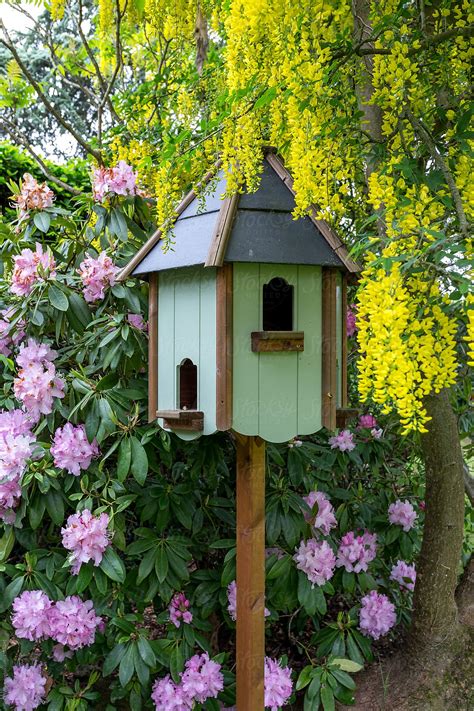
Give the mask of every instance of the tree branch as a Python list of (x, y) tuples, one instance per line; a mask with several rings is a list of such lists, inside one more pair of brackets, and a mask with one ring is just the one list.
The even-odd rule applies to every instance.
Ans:
[(0, 41), (11, 53), (28, 81), (45, 107), (54, 117), (59, 124), (74, 137), (77, 142), (88, 154), (93, 156), (96, 160), (100, 161), (101, 157), (100, 152), (95, 150), (85, 141), (81, 135), (61, 114), (51, 103), (45, 95), (38, 82), (29, 70), (21, 58), (2, 20), (0, 18), (0, 28), (3, 33), (3, 37)]
[(22, 145), (29, 153), (35, 161), (48, 181), (60, 187), (73, 195), (80, 195), (81, 191), (71, 186), (55, 176), (49, 171), (45, 162), (34, 150), (31, 146), (26, 136), (10, 121), (2, 117), (0, 120), (0, 125), (2, 125), (15, 141)]
[(444, 158), (438, 149), (431, 135), (419, 119), (418, 120), (409, 109), (405, 109), (404, 114), (412, 126), (414, 130), (425, 144), (429, 151), (435, 163), (441, 171), (445, 179), (447, 185), (451, 193), (458, 219), (461, 233), (467, 238), (469, 231), (469, 224), (464, 211), (461, 196), (450, 170)]

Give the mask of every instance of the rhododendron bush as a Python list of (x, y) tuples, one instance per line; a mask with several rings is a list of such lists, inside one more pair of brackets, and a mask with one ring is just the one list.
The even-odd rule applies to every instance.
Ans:
[[(75, 213), (57, 208), (47, 189), (26, 178), (16, 200), (21, 218), (2, 247), (6, 265), (0, 285), (3, 312), (0, 405), (0, 562), (1, 654), (5, 706), (16, 709), (163, 709), (229, 709), (235, 702), (235, 631), (236, 605), (234, 448), (230, 436), (221, 434), (191, 443), (182, 442), (147, 421), (147, 339), (146, 286), (137, 282), (115, 283), (116, 272), (153, 227), (148, 201), (136, 192), (137, 177), (121, 165), (117, 171), (96, 171), (94, 191), (78, 198)], [(350, 675), (372, 658), (372, 644), (385, 635), (399, 635), (409, 618), (423, 513), (418, 461), (412, 445), (395, 437), (396, 424), (367, 412), (340, 433), (325, 432), (268, 449), (265, 703), (270, 710), (282, 708), (299, 693), (313, 710), (336, 699), (349, 704), (355, 683)]]

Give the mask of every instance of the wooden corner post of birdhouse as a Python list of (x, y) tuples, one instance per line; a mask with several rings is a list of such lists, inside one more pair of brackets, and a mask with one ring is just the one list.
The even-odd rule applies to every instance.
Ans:
[(235, 434), (237, 457), (237, 576), (237, 650), (236, 654), (237, 668), (237, 710), (242, 711), (263, 711), (264, 707), (265, 614), (265, 442), (258, 437)]

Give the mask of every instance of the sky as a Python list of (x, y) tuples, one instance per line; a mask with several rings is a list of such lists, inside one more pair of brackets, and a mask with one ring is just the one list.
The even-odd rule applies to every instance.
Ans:
[[(8, 30), (17, 30), (19, 31), (30, 28), (32, 25), (31, 21), (26, 17), (10, 6), (5, 3), (4, 0), (0, 0), (0, 16)], [(24, 2), (19, 2), (18, 4), (23, 7), (35, 18), (39, 16), (44, 9), (43, 3), (36, 4)]]

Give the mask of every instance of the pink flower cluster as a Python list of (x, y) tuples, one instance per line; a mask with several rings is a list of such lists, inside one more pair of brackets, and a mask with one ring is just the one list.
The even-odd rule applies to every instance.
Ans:
[(216, 698), (218, 694), (223, 688), (223, 677), (220, 665), (209, 658), (209, 654), (195, 655), (186, 662), (185, 667), (178, 684), (174, 683), (169, 675), (161, 679), (156, 680), (153, 688), (151, 697), (155, 705), (155, 711), (191, 711), (196, 703), (203, 704), (207, 699)]
[(416, 570), (415, 565), (411, 565), (402, 560), (398, 560), (391, 570), (390, 579), (398, 582), (401, 588), (405, 588), (411, 591), (414, 590), (416, 579)]
[(400, 499), (389, 506), (388, 515), (390, 523), (402, 526), (403, 530), (407, 532), (412, 529), (415, 523), (417, 516), (416, 512), (413, 506), (406, 499), (403, 503)]
[(342, 452), (355, 450), (356, 444), (354, 441), (354, 435), (348, 430), (343, 430), (336, 435), (331, 437), (328, 439), (331, 449), (338, 449)]
[(94, 643), (96, 630), (102, 627), (102, 619), (95, 614), (92, 601), (83, 601), (76, 595), (67, 597), (62, 601), (52, 602), (44, 592), (36, 590), (24, 592), (13, 601), (13, 609), (12, 624), (18, 637), (34, 641), (51, 638), (61, 645), (67, 645), (72, 651)]
[(46, 679), (39, 664), (33, 664), (31, 665), (17, 665), (13, 667), (13, 677), (6, 677), (4, 681), (4, 697), (5, 703), (14, 707), (15, 711), (33, 711), (45, 701), (46, 695)]
[(20, 254), (14, 257), (14, 263), (10, 289), (12, 293), (21, 296), (29, 296), (35, 283), (49, 277), (54, 278), (56, 274), (54, 257), (47, 251), (43, 251), (42, 244), (36, 243), (36, 248), (34, 252), (30, 249), (23, 249)]
[(312, 513), (305, 512), (304, 515), (306, 521), (310, 522), (315, 531), (320, 530), (324, 535), (328, 535), (331, 529), (337, 526), (336, 518), (334, 513), (334, 509), (330, 501), (324, 493), (319, 491), (312, 491), (303, 499), (310, 508)]
[(2, 317), (0, 320), (0, 353), (6, 357), (10, 356), (13, 348), (19, 345), (25, 336), (24, 325), (25, 327), (24, 321), (18, 321), (16, 325), (12, 326), (10, 320), (13, 312), (12, 309), (3, 309), (0, 313)]
[(370, 429), (372, 437), (375, 439), (380, 439), (384, 431), (378, 427), (378, 423), (376, 419), (373, 415), (369, 414), (364, 414), (359, 417), (359, 421), (356, 429)]
[(87, 470), (93, 458), (99, 455), (99, 449), (95, 438), (92, 443), (88, 441), (84, 425), (75, 426), (70, 423), (66, 423), (63, 427), (56, 429), (53, 440), (53, 443), (50, 450), (54, 460), (54, 465), (59, 468), (65, 469), (71, 474), (79, 477), (81, 470)]
[(356, 308), (357, 308), (355, 304), (352, 304), (347, 307), (346, 318), (346, 328), (347, 336), (351, 337), (355, 334), (357, 330), (356, 317)]
[(352, 530), (342, 537), (337, 554), (337, 559), (336, 563), (337, 567), (343, 566), (347, 572), (356, 572), (367, 571), (368, 565), (376, 556), (377, 547), (376, 542), (377, 538), (375, 534), (371, 534), (367, 531), (362, 535), (356, 536)]
[(79, 274), (84, 287), (84, 297), (87, 302), (93, 302), (104, 298), (105, 294), (105, 289), (115, 284), (115, 279), (118, 269), (113, 263), (112, 259), (104, 251), (96, 258), (86, 254), (86, 257), (80, 265), (79, 270)]
[(70, 560), (72, 564), (72, 574), (77, 575), (82, 564), (93, 560), (95, 567), (100, 564), (105, 550), (110, 544), (110, 537), (108, 533), (109, 516), (105, 513), (95, 516), (86, 508), (80, 513), (69, 516), (67, 520), (67, 526), (61, 529), (63, 547), (71, 551)]
[(190, 605), (189, 601), (183, 593), (176, 593), (172, 599), (168, 609), (169, 613), (170, 621), (177, 628), (179, 628), (182, 622), (189, 625), (192, 622), (193, 616), (189, 609)]
[(34, 339), (29, 339), (27, 346), (22, 345), (16, 361), (20, 369), (17, 377), (14, 381), (14, 389), (15, 395), (22, 403), (24, 408), (33, 420), (37, 421), (41, 414), (51, 414), (53, 407), (53, 397), (64, 398), (64, 381), (56, 375), (56, 370), (53, 362), (57, 354), (46, 345), (37, 343)]
[(29, 173), (24, 173), (20, 193), (14, 196), (13, 199), (20, 212), (20, 217), (27, 216), (30, 210), (42, 210), (52, 206), (55, 197), (53, 192), (45, 183), (41, 184)]
[(127, 316), (127, 320), (130, 325), (138, 330), (146, 332), (148, 329), (148, 324), (144, 320), (141, 314), (129, 313)]
[(361, 599), (362, 604), (359, 616), (359, 627), (364, 634), (371, 637), (376, 640), (387, 633), (396, 624), (396, 616), (395, 607), (386, 595), (377, 593), (374, 589)]
[(22, 410), (0, 411), (0, 519), (9, 524), (13, 523), (15, 519), (14, 510), (18, 504), (21, 497), (21, 478), (25, 470), (27, 462), (32, 453), (35, 436), (31, 433), (32, 423)]
[(315, 584), (319, 586), (323, 585), (333, 577), (336, 562), (336, 558), (329, 544), (325, 541), (318, 541), (311, 539), (306, 542), (302, 540), (298, 550), (294, 557), (298, 568), (304, 572), (314, 587)]
[(124, 196), (137, 194), (137, 175), (129, 164), (122, 160), (114, 167), (110, 168), (101, 167), (93, 171), (93, 176), (92, 183), (94, 199), (99, 202), (103, 202), (106, 197), (110, 194), (114, 194)]
[(287, 703), (292, 693), (291, 669), (288, 667), (281, 667), (277, 661), (267, 657), (265, 659), (264, 684), (265, 688), (264, 693), (264, 700), (265, 708), (269, 708), (273, 711), (277, 711)]
[[(227, 594), (228, 604), (227, 608), (229, 615), (234, 622), (237, 618), (237, 590), (236, 581), (234, 580), (228, 585), (227, 590)], [(271, 613), (266, 607), (263, 614), (267, 617), (271, 615)]]

